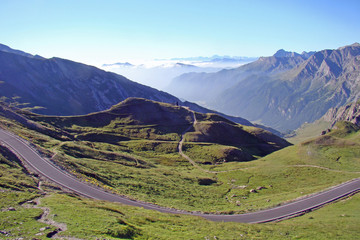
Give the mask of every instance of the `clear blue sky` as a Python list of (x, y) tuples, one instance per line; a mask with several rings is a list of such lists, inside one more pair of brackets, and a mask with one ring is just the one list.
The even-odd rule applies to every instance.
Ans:
[(49, 57), (56, 56), (90, 64), (109, 63), (124, 59), (142, 58), (146, 59), (157, 58), (222, 55), (253, 56), (268, 56), (281, 49), (298, 52), (334, 48), (360, 41), (360, 0), (286, 0), (282, 1), (264, 0), (110, 0), (0, 0), (0, 43), (31, 53)]

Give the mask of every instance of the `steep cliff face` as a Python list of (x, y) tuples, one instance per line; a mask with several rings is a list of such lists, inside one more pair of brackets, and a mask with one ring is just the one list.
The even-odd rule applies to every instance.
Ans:
[(359, 126), (360, 126), (360, 101), (353, 103), (337, 108), (331, 108), (322, 118), (323, 120), (327, 122), (331, 122), (331, 125), (334, 126), (336, 122), (343, 121), (348, 121)]

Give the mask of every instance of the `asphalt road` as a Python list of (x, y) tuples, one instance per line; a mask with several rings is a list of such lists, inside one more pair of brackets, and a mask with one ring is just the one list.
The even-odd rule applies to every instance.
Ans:
[(22, 157), (26, 164), (27, 164), (39, 174), (66, 188), (86, 197), (102, 200), (110, 201), (158, 211), (166, 213), (195, 215), (203, 217), (212, 221), (216, 221), (252, 223), (258, 223), (274, 221), (303, 213), (346, 196), (360, 191), (360, 178), (334, 187), (330, 189), (290, 203), (274, 208), (246, 214), (225, 215), (205, 214), (187, 212), (179, 210), (160, 207), (152, 204), (130, 200), (128, 198), (113, 194), (92, 186), (83, 182), (60, 169), (49, 161), (43, 158), (23, 140), (16, 136), (4, 130), (0, 129), (0, 140), (8, 146), (15, 152)]

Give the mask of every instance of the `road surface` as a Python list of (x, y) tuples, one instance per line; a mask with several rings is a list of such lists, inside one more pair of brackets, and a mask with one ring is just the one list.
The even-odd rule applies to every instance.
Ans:
[(60, 169), (49, 161), (43, 158), (26, 142), (20, 138), (4, 130), (0, 129), (0, 141), (6, 144), (13, 151), (22, 157), (23, 161), (41, 175), (66, 188), (79, 194), (90, 198), (115, 202), (158, 211), (166, 213), (179, 214), (185, 214), (203, 217), (212, 221), (227, 221), (249, 223), (258, 223), (274, 221), (303, 213), (356, 192), (360, 191), (360, 178), (337, 186), (330, 189), (296, 201), (274, 208), (246, 214), (225, 215), (207, 214), (195, 213), (161, 207), (148, 203), (131, 200), (127, 198), (107, 192), (99, 188), (90, 185), (83, 182)]

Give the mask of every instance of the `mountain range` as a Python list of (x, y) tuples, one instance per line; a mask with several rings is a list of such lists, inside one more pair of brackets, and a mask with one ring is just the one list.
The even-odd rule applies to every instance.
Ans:
[[(341, 47), (335, 50), (325, 50), (314, 52), (298, 54), (281, 50), (271, 57), (261, 57), (256, 61), (231, 70), (225, 70), (210, 74), (203, 73), (199, 74), (186, 74), (174, 79), (169, 92), (178, 96), (205, 104), (209, 107), (228, 114), (241, 116), (253, 121), (266, 125), (281, 131), (294, 130), (306, 122), (312, 122), (318, 119), (332, 107), (339, 107), (347, 103), (355, 101), (359, 98), (360, 90), (360, 44), (356, 43), (348, 46)], [(184, 92), (184, 88), (193, 90)], [(180, 95), (180, 91), (185, 94)]]
[[(208, 109), (187, 101), (183, 102), (176, 97), (167, 93), (132, 81), (120, 75), (102, 70), (95, 67), (55, 57), (48, 59), (33, 55), (1, 45), (0, 52), (0, 100), (10, 103), (17, 106), (26, 107), (36, 113), (51, 115), (80, 115), (105, 110), (129, 97), (136, 97), (168, 103), (184, 105), (189, 107), (193, 110), (204, 113), (214, 113), (219, 114), (237, 123), (249, 126), (256, 126), (242, 117), (233, 117)], [(256, 125), (279, 135), (280, 133), (272, 129), (260, 125)]]
[(121, 62), (110, 64), (103, 64), (102, 67), (105, 70), (115, 72), (135, 81), (164, 91), (168, 86), (172, 79), (186, 73), (193, 72), (205, 72), (210, 73), (219, 71), (226, 68), (233, 68), (256, 60), (257, 58), (229, 56), (221, 56), (215, 55), (211, 57), (195, 57), (181, 58), (161, 59), (157, 59), (149, 61), (141, 61), (137, 63)]

